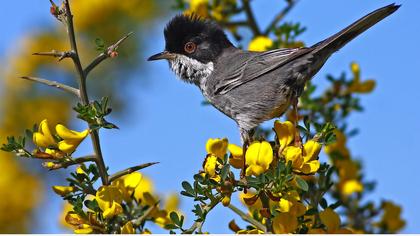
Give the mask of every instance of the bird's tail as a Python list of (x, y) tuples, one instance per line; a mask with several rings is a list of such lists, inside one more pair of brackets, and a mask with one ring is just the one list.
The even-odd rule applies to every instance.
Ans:
[(318, 54), (318, 53), (322, 54), (328, 58), (331, 54), (335, 52), (341, 48), (346, 44), (359, 35), (377, 23), (393, 13), (401, 6), (394, 3), (378, 9), (374, 11), (363, 17), (339, 32), (328, 38), (312, 46), (313, 50), (313, 53)]

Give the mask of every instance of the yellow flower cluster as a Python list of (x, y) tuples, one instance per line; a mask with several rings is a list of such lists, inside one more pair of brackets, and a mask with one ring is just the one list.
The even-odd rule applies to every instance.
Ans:
[[(230, 155), (229, 162), (232, 167), (239, 169), (243, 168), (243, 153), (242, 148), (234, 144), (229, 144), (227, 139), (225, 138), (223, 139), (210, 139), (207, 141), (206, 148), (208, 154), (204, 163), (204, 172), (209, 175), (209, 177), (217, 179), (216, 170), (219, 166), (218, 160), (223, 160), (229, 149)], [(257, 176), (267, 171), (271, 164), (273, 160), (273, 151), (271, 146), (268, 142), (264, 141), (260, 142), (256, 141), (249, 146), (245, 155), (245, 163), (247, 167), (246, 172), (247, 176), (253, 175)]]
[(310, 140), (303, 145), (303, 148), (297, 146), (291, 145), (294, 139), (297, 132), (296, 128), (292, 122), (288, 121), (285, 122), (275, 121), (274, 128), (275, 131), (280, 144), (280, 148), (279, 153), (285, 158), (286, 162), (292, 161), (291, 162), (294, 170), (306, 174), (312, 174), (316, 172), (320, 167), (320, 163), (317, 158), (322, 146), (322, 145), (315, 140)]
[[(61, 139), (61, 141), (57, 142), (51, 133), (47, 119), (44, 119), (39, 125), (37, 132), (33, 132), (33, 143), (39, 148), (43, 148), (46, 150), (42, 154), (46, 154), (51, 159), (64, 157), (64, 155), (73, 153), (79, 145), (86, 137), (89, 133), (89, 130), (87, 129), (81, 132), (74, 131), (69, 129), (63, 125), (57, 124), (55, 129), (57, 134)], [(41, 154), (36, 152), (35, 156), (42, 158)]]
[[(113, 217), (123, 213), (123, 204), (128, 204), (132, 205), (134, 201), (143, 206), (148, 206), (152, 208), (152, 212), (147, 216), (161, 227), (164, 227), (171, 222), (169, 216), (170, 212), (174, 211), (178, 211), (179, 200), (177, 195), (171, 195), (167, 198), (166, 203), (162, 209), (158, 206), (159, 201), (153, 192), (153, 185), (151, 180), (138, 172), (135, 172), (124, 176), (112, 182), (112, 184), (108, 186), (101, 186), (98, 190), (93, 198), (96, 200), (101, 211), (104, 219), (112, 219)], [(83, 218), (66, 208), (64, 210), (66, 212), (65, 222), (76, 228), (75, 229), (74, 233), (89, 233), (94, 232), (94, 226), (95, 222), (92, 222)], [(121, 227), (121, 233), (136, 233), (132, 222), (128, 221)], [(80, 220), (76, 221), (68, 220), (69, 216), (72, 218), (79, 218)], [(54, 186), (57, 187), (64, 187), (62, 186)], [(70, 190), (70, 189), (63, 188), (63, 189)]]

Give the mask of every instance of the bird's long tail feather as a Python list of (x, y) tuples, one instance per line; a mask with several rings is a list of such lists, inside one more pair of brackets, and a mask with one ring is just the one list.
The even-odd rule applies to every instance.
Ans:
[(350, 41), (374, 25), (385, 18), (390, 15), (397, 10), (401, 6), (394, 3), (378, 9), (368, 14), (334, 35), (312, 46), (314, 50), (313, 53), (321, 53), (328, 57), (330, 55), (335, 52), (341, 48)]

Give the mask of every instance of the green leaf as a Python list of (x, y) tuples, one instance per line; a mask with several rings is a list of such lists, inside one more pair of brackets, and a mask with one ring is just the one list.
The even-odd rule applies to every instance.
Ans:
[(180, 226), (180, 219), (177, 213), (175, 212), (171, 212), (169, 216), (170, 216), (171, 221), (177, 226)]
[(308, 191), (309, 187), (306, 181), (299, 176), (296, 175), (295, 178), (299, 188), (303, 190), (304, 191)]
[(182, 187), (184, 188), (187, 193), (193, 196), (195, 195), (195, 192), (193, 188), (189, 182), (185, 181), (182, 182)]
[(105, 44), (104, 40), (100, 38), (96, 38), (95, 40), (96, 50), (99, 51), (103, 52), (105, 49)]
[(228, 164), (226, 164), (226, 166), (225, 164), (221, 170), (221, 171), (220, 175), (222, 180), (223, 182), (226, 178), (228, 174), (230, 169), (230, 165)]

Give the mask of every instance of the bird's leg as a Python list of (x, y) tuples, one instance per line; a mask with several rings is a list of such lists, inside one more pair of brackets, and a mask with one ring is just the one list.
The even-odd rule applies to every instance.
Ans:
[(293, 99), (292, 103), (294, 115), (295, 118), (293, 122), (296, 129), (295, 138), (294, 143), (295, 141), (295, 146), (300, 147), (302, 151), (302, 156), (303, 154), (303, 146), (302, 141), (298, 127), (298, 115), (299, 117), (298, 110), (298, 98), (296, 97), (297, 98)]
[(251, 130), (249, 131), (242, 128), (240, 128), (240, 132), (242, 144), (243, 144), (242, 148), (243, 154), (243, 164), (240, 176), (240, 177), (243, 181), (245, 179), (246, 167), (246, 160), (245, 158), (247, 149), (250, 144), (252, 135), (253, 135), (254, 130)]

